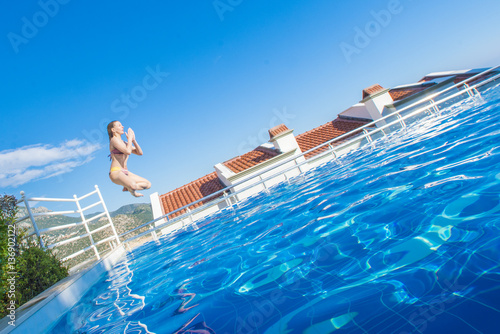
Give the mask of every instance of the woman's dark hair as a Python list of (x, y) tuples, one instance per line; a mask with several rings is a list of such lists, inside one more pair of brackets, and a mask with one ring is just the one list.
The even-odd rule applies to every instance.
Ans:
[(107, 130), (109, 138), (110, 140), (113, 136), (113, 134), (111, 130), (113, 127), (115, 122), (117, 122), (117, 120), (110, 122), (107, 126)]

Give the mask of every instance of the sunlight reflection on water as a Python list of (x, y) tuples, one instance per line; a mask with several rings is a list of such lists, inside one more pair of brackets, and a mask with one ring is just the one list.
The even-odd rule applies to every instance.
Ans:
[(128, 254), (114, 269), (114, 274), (95, 286), (54, 328), (53, 333), (77, 332), (81, 333), (120, 332), (149, 333), (327, 333), (335, 330), (351, 333), (441, 333), (476, 332), (491, 333), (499, 327), (500, 291), (500, 196), (499, 150), (500, 102), (497, 88), (487, 94), (484, 102), (470, 101), (452, 109), (441, 117), (430, 116), (402, 132), (380, 139), (373, 144), (294, 179), (201, 221), (198, 229), (160, 238), (161, 244), (149, 243)]

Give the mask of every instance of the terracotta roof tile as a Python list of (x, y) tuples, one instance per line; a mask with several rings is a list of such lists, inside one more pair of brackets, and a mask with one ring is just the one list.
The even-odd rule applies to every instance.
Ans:
[(267, 149), (259, 146), (255, 149), (249, 152), (225, 162), (223, 164), (235, 173), (239, 173), (247, 169), (257, 165), (279, 154), (276, 150), (271, 149)]
[(272, 139), (276, 136), (284, 132), (289, 130), (287, 126), (283, 124), (281, 124), (274, 127), (269, 130), (270, 139)]
[(376, 85), (373, 85), (364, 89), (363, 92), (363, 99), (364, 99), (369, 96), (384, 90), (384, 88), (378, 84), (374, 84)]
[[(170, 212), (189, 204), (224, 188), (223, 184), (218, 179), (216, 172), (213, 172), (188, 184), (160, 196), (160, 201), (162, 205), (164, 213)], [(193, 209), (202, 205), (218, 197), (223, 196), (220, 194), (189, 207)], [(186, 210), (181, 210), (181, 211), (168, 216), (171, 218), (178, 216), (186, 212)]]
[(396, 89), (392, 89), (388, 92), (393, 100), (394, 101), (398, 101), (415, 94), (429, 87), (410, 87), (412, 88)]
[(424, 82), (424, 84), (412, 87), (408, 87), (394, 88), (389, 91), (391, 98), (395, 101), (401, 100), (420, 92), (431, 87), (435, 85), (435, 83), (431, 83), (425, 84)]
[[(295, 137), (303, 153), (319, 145), (368, 123), (369, 122), (348, 120), (338, 118), (333, 121), (327, 123)], [(318, 149), (305, 155), (307, 159), (328, 149), (327, 145)], [(333, 143), (332, 146), (338, 145), (346, 140), (341, 140), (341, 141)]]
[[(474, 79), (466, 83), (469, 85), (473, 85), (473, 84), (486, 79), (493, 76), (498, 74), (498, 72), (493, 71), (482, 75), (481, 75)], [(455, 79), (454, 78), (454, 83), (456, 84), (473, 76), (477, 74), (478, 73), (474, 73), (470, 74), (467, 74), (457, 75)]]
[[(478, 74), (477, 72), (473, 72), (471, 73), (467, 73), (457, 74), (454, 79), (455, 84), (467, 79), (473, 76)], [(481, 75), (473, 80), (469, 81), (468, 84), (470, 85), (474, 83), (488, 78), (497, 74), (499, 73), (497, 72), (493, 71), (486, 74), (482, 75)], [(436, 75), (426, 76), (419, 81), (420, 82), (424, 82), (431, 81), (435, 79), (443, 77), (450, 76), (449, 74), (443, 74), (441, 75)]]

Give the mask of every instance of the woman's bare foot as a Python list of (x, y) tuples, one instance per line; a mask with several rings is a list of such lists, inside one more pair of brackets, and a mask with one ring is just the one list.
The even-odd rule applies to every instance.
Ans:
[(144, 195), (134, 190), (129, 190), (131, 194), (135, 197), (140, 197), (144, 196)]

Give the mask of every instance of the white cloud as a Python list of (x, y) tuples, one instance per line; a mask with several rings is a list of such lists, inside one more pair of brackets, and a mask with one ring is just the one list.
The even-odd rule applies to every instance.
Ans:
[(0, 187), (4, 187), (11, 186), (15, 187), (34, 180), (48, 178), (70, 172), (75, 168), (89, 162), (93, 159), (93, 153), (101, 148), (99, 144), (93, 144), (83, 140), (74, 139), (63, 143), (57, 146), (39, 144), (11, 150), (0, 151)]

